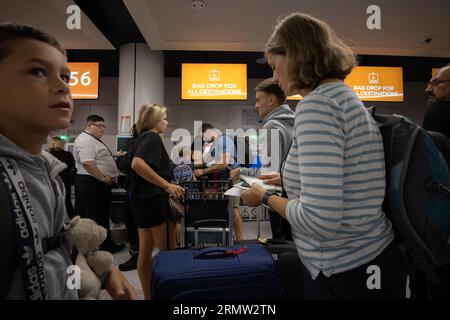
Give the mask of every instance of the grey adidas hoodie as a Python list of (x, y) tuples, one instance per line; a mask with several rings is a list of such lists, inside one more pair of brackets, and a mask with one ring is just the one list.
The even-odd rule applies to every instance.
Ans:
[[(272, 130), (279, 130), (279, 134), (280, 152), (278, 160), (279, 160), (279, 165), (280, 167), (282, 162), (286, 157), (289, 151), (294, 134), (294, 127), (295, 113), (286, 103), (272, 110), (264, 119), (263, 122), (263, 129)], [(261, 169), (247, 168), (241, 168), (240, 172), (244, 175), (256, 176), (261, 174)], [(270, 133), (267, 147), (269, 151), (271, 147), (270, 140)], [(263, 164), (263, 168), (266, 168), (270, 166), (270, 163), (266, 164)], [(276, 155), (271, 155), (272, 158)], [(279, 166), (278, 171), (281, 171)]]
[[(39, 229), (39, 234), (42, 239), (55, 236), (63, 227), (68, 218), (66, 212), (64, 201), (64, 185), (57, 175), (67, 166), (47, 152), (43, 151), (41, 156), (32, 155), (20, 148), (2, 135), (0, 135), (0, 157), (10, 158), (16, 161), (20, 169), (29, 192), (31, 196), (31, 200), (38, 223)], [(52, 300), (57, 299), (65, 300), (78, 299), (78, 294), (76, 289), (72, 290), (68, 289), (66, 283), (68, 275), (66, 272), (68, 266), (72, 264), (70, 253), (66, 245), (57, 249), (49, 251), (44, 257), (46, 283), (48, 292), (48, 298)], [(11, 287), (5, 299), (26, 299), (23, 281), (19, 265), (12, 277)], [(6, 212), (5, 208), (1, 208), (0, 214), (10, 214), (10, 212)]]

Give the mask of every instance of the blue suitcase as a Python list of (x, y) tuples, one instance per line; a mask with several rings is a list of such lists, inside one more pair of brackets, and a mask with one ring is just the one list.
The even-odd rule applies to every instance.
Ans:
[(172, 250), (159, 252), (154, 261), (151, 291), (152, 299), (157, 300), (268, 300), (276, 300), (281, 299), (281, 285), (279, 275), (275, 268), (275, 264), (271, 255), (262, 245), (257, 245), (195, 249)]

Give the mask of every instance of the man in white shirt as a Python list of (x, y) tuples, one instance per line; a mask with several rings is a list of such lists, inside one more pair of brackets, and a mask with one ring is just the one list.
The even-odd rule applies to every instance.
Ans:
[(107, 238), (101, 246), (102, 250), (110, 251), (112, 253), (120, 251), (124, 248), (124, 244), (118, 245), (112, 241), (109, 228), (109, 210), (111, 202), (111, 185), (117, 181), (118, 171), (112, 154), (106, 145), (100, 140), (104, 133), (106, 127), (103, 118), (97, 115), (90, 115), (87, 119), (87, 124), (86, 129), (75, 139), (75, 156), (77, 171), (77, 175), (75, 181), (75, 213), (83, 217), (92, 219), (108, 230)]

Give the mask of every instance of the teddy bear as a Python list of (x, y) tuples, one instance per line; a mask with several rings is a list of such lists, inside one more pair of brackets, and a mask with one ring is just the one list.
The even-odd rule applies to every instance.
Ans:
[(106, 251), (94, 251), (105, 239), (107, 235), (106, 229), (98, 225), (93, 220), (76, 216), (71, 220), (69, 224), (65, 226), (65, 234), (68, 241), (78, 249), (78, 255), (76, 259), (76, 264), (80, 269), (80, 282), (81, 286), (78, 292), (80, 299), (98, 299), (100, 294), (101, 286), (101, 278), (104, 276), (105, 272), (109, 270), (113, 263), (113, 258), (112, 254)]

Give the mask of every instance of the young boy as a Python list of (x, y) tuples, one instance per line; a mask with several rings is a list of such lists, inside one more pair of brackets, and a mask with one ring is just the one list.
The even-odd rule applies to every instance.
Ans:
[[(14, 185), (16, 192), (7, 193), (3, 192), (3, 198), (8, 198), (10, 204), (9, 208), (0, 208), (1, 227), (0, 234), (10, 234), (11, 238), (2, 240), (3, 252), (8, 252), (8, 256), (2, 255), (1, 268), (3, 279), (2, 290), (6, 299), (78, 299), (77, 290), (67, 288), (67, 268), (72, 264), (69, 247), (59, 235), (67, 218), (64, 202), (64, 187), (58, 175), (66, 166), (48, 153), (42, 150), (42, 145), (51, 131), (68, 127), (70, 122), (73, 106), (69, 87), (70, 71), (67, 66), (66, 52), (53, 37), (30, 26), (2, 23), (0, 30), (0, 174), (3, 191), (7, 190), (8, 186)], [(114, 266), (105, 274), (104, 283), (112, 298), (135, 299), (135, 291), (126, 279)], [(12, 274), (6, 275), (2, 272), (9, 269)]]

